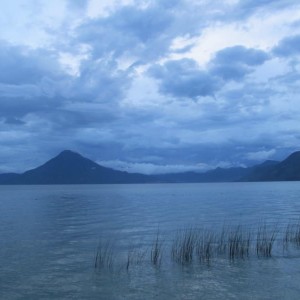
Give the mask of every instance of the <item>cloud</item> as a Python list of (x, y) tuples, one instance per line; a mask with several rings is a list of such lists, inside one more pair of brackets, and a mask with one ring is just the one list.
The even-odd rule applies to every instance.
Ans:
[(118, 160), (111, 161), (97, 161), (100, 165), (118, 170), (127, 172), (132, 173), (139, 173), (151, 175), (154, 174), (159, 174), (176, 173), (193, 171), (196, 172), (203, 172), (211, 169), (211, 166), (205, 164), (189, 165), (180, 165), (176, 164), (168, 165), (162, 165), (150, 163), (144, 163), (130, 162)]
[(238, 81), (242, 80), (245, 76), (253, 71), (253, 67), (259, 66), (269, 59), (269, 55), (265, 52), (261, 50), (253, 49), (242, 46), (236, 46), (232, 47), (228, 47), (221, 50), (216, 53), (215, 56), (210, 63), (211, 65), (211, 72), (216, 76), (218, 76), (225, 80), (233, 80)]
[(126, 56), (133, 57), (137, 60), (147, 60), (158, 56), (168, 48), (170, 36), (166, 35), (164, 39), (162, 33), (167, 31), (171, 25), (172, 19), (171, 14), (167, 10), (163, 11), (157, 6), (142, 9), (135, 6), (126, 6), (117, 10), (112, 14), (104, 18), (100, 18), (93, 20), (88, 20), (78, 28), (77, 34), (79, 43), (86, 43), (92, 47), (93, 57), (97, 58), (109, 55), (115, 57)]
[(167, 62), (163, 65), (155, 65), (149, 69), (149, 74), (160, 81), (160, 92), (171, 95), (175, 97), (184, 97), (194, 99), (198, 97), (213, 96), (218, 89), (218, 79), (209, 74), (207, 71), (202, 70), (194, 60), (190, 59), (183, 59), (179, 60), (172, 60)]
[(255, 152), (250, 152), (246, 154), (246, 158), (250, 160), (259, 161), (263, 161), (268, 159), (274, 156), (276, 152), (275, 148), (270, 150), (263, 150)]
[(251, 73), (251, 69), (246, 66), (237, 64), (231, 63), (233, 64), (221, 65), (215, 65), (211, 67), (211, 73), (217, 77), (221, 77), (222, 79), (227, 81), (228, 80), (241, 81), (247, 74)]
[[(75, 44), (88, 44), (91, 48), (91, 52), (94, 58), (101, 58), (110, 57), (114, 59), (125, 60), (129, 60), (134, 64), (148, 64), (168, 54), (174, 39), (178, 37), (198, 35), (203, 27), (202, 20), (196, 12), (199, 10), (193, 3), (186, 5), (185, 1), (157, 1), (137, 2), (132, 5), (128, 5), (120, 6), (113, 10), (105, 17), (101, 16), (93, 19), (88, 19), (79, 26), (76, 30), (76, 37)], [(186, 47), (186, 52), (190, 49)]]
[(64, 76), (64, 72), (57, 60), (56, 54), (50, 51), (41, 49), (33, 50), (27, 47), (13, 46), (7, 43), (1, 42), (0, 45), (0, 66), (1, 70), (0, 77), (0, 83), (9, 84), (30, 84), (37, 83), (45, 77), (49, 77), (59, 79)]
[(129, 86), (131, 79), (128, 72), (120, 70), (118, 70), (116, 62), (112, 60), (102, 60), (98, 61), (90, 60), (86, 60), (81, 65), (80, 76), (74, 79), (72, 85), (69, 89), (70, 94), (68, 96), (81, 101), (92, 102), (103, 102), (112, 103), (112, 102), (123, 98), (123, 93)]
[(261, 50), (253, 49), (240, 46), (236, 46), (223, 49), (217, 52), (214, 57), (205, 69), (201, 69), (195, 60), (185, 58), (177, 60), (170, 60), (161, 65), (157, 64), (149, 69), (149, 74), (159, 80), (160, 92), (180, 98), (184, 97), (192, 99), (197, 99), (198, 97), (213, 96), (224, 86), (228, 80), (241, 81), (248, 74), (254, 71), (256, 67), (262, 64), (269, 59), (269, 55), (265, 52)]
[(26, 124), (26, 123), (19, 119), (12, 117), (7, 117), (4, 122), (5, 124), (14, 125), (22, 125)]
[[(297, 29), (293, 27), (294, 36), (289, 36), (292, 24), (298, 17), (295, 1), (234, 1), (230, 0), (202, 1), (187, 0), (167, 1), (148, 0), (96, 1), (30, 1), (20, 0), (22, 12), (14, 1), (0, 5), (2, 20), (0, 50), (0, 133), (2, 144), (0, 152), (1, 169), (10, 169), (3, 166), (9, 161), (15, 161), (20, 166), (35, 166), (67, 147), (99, 161), (114, 163), (129, 169), (156, 172), (155, 170), (191, 170), (200, 163), (210, 166), (216, 166), (225, 161), (227, 166), (249, 163), (250, 158), (259, 157), (259, 152), (277, 148), (275, 156), (299, 147), (300, 138), (297, 132), (300, 124), (297, 118), (300, 108), (298, 103), (299, 77), (297, 58), (299, 39)], [(157, 162), (146, 157), (159, 157)], [(28, 159), (25, 164), (21, 159), (27, 155)]]
[(2, 42), (0, 45), (0, 65), (1, 69), (0, 80), (0, 116), (6, 117), (9, 120), (20, 120), (23, 122), (22, 118), (31, 113), (40, 114), (54, 110), (61, 105), (64, 98), (63, 95), (65, 93), (67, 84), (66, 83), (72, 80), (70, 76), (64, 72), (57, 58), (57, 54), (53, 51), (42, 49), (32, 49), (25, 46), (15, 46)]
[(68, 7), (72, 9), (79, 10), (82, 12), (80, 13), (84, 12), (84, 10), (88, 7), (89, 1), (90, 0), (67, 0)]
[(240, 0), (235, 8), (237, 13), (232, 13), (240, 18), (245, 18), (250, 16), (259, 12), (263, 12), (265, 14), (273, 14), (277, 12), (275, 11), (278, 11), (299, 6), (298, 2), (293, 0), (284, 0), (286, 1), (278, 0), (271, 0), (273, 1), (265, 0)]
[(261, 50), (253, 49), (238, 45), (239, 46), (229, 47), (221, 50), (217, 52), (213, 61), (214, 64), (219, 64), (223, 65), (230, 64), (240, 64), (250, 66), (257, 66), (263, 64), (269, 57), (269, 55), (265, 52)]
[(278, 56), (286, 57), (298, 55), (300, 54), (300, 35), (293, 35), (295, 36), (290, 36), (283, 39), (273, 48), (273, 53)]

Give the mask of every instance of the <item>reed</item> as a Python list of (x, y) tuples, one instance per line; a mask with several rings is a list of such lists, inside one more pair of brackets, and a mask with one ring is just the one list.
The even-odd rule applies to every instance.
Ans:
[(125, 267), (127, 272), (128, 272), (130, 267), (134, 265), (140, 265), (144, 262), (147, 252), (147, 250), (138, 249), (134, 248), (132, 248), (128, 250), (127, 254)]
[(293, 245), (300, 246), (300, 224), (299, 222), (296, 224), (288, 224), (285, 231), (283, 240), (284, 244), (284, 246), (286, 249), (291, 242)]
[(152, 245), (150, 258), (151, 260), (152, 265), (157, 266), (155, 267), (160, 267), (162, 261), (163, 247), (163, 242), (160, 238), (159, 231), (157, 231), (157, 234), (155, 240), (154, 240)]
[(195, 249), (198, 259), (200, 263), (205, 263), (203, 262), (209, 263), (211, 260), (214, 254), (215, 250), (215, 244), (216, 238), (215, 234), (210, 231), (206, 230), (203, 230), (198, 236), (196, 242)]
[(228, 227), (227, 229), (224, 225), (220, 233), (216, 238), (217, 246), (216, 248), (217, 254), (221, 255), (225, 254), (228, 246)]
[(277, 227), (276, 227), (272, 229), (271, 230), (267, 228), (266, 224), (259, 226), (257, 233), (256, 246), (256, 253), (258, 257), (271, 257), (272, 255), (273, 246), (276, 239), (276, 237), (278, 233)]
[[(210, 264), (212, 260), (216, 261), (220, 256), (222, 259), (227, 258), (231, 261), (256, 256), (259, 258), (264, 257), (271, 257), (273, 253), (275, 242), (282, 241), (285, 248), (292, 244), (300, 247), (300, 221), (296, 224), (288, 224), (285, 229), (278, 230), (277, 226), (263, 224), (253, 231), (248, 228), (241, 226), (227, 226), (222, 228), (220, 232), (216, 232), (212, 230), (191, 228), (177, 231), (171, 244), (170, 244), (165, 245), (162, 236), (158, 230), (148, 249), (136, 247), (130, 247), (125, 257), (117, 260), (115, 248), (113, 243), (109, 241), (106, 242), (100, 241), (98, 245), (94, 262), (94, 268), (101, 270), (103, 269), (110, 270), (115, 270), (116, 261), (120, 262), (120, 268), (128, 272), (132, 267), (143, 264), (144, 265), (147, 261), (146, 257), (150, 254), (150, 263), (148, 259), (148, 264), (159, 268), (163, 261), (167, 257), (181, 265), (188, 265), (195, 262), (201, 263)], [(162, 254), (168, 245), (169, 247), (171, 256)]]
[(241, 229), (241, 226), (237, 226), (237, 227), (230, 231), (228, 235), (228, 252), (230, 260), (233, 260), (237, 258), (241, 258), (244, 259), (244, 258), (249, 256), (249, 253), (251, 241), (251, 235), (250, 231)]
[(197, 234), (195, 229), (192, 228), (177, 232), (176, 236), (173, 242), (171, 252), (171, 256), (173, 260), (181, 264), (187, 264), (192, 262), (194, 254), (194, 250), (196, 245), (197, 239)]
[(98, 245), (95, 258), (94, 267), (97, 269), (105, 269), (112, 270), (114, 265), (114, 260), (115, 256), (114, 251), (114, 246), (112, 242), (110, 241), (104, 242), (100, 241)]

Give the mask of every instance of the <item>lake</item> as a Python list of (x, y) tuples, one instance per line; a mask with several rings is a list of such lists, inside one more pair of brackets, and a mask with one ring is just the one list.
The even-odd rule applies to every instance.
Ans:
[[(0, 299), (191, 299), (300, 299), (300, 246), (292, 242), (286, 248), (283, 242), (288, 224), (299, 224), (300, 210), (300, 182), (276, 182), (274, 183), (237, 183), (113, 185), (23, 186), (0, 186)], [(208, 232), (219, 239), (218, 232), (222, 232), (222, 227), (251, 233), (251, 243), (246, 254), (229, 257), (226, 251), (220, 255), (212, 249), (212, 258), (202, 261), (194, 255), (192, 259), (178, 262), (172, 255), (173, 243), (185, 234), (191, 232)], [(267, 228), (276, 234), (271, 256), (257, 255), (257, 228)], [(150, 253), (157, 238), (160, 245), (160, 264), (154, 264)], [(108, 264), (108, 253), (111, 259)], [(98, 260), (95, 268), (96, 256)], [(104, 262), (99, 261), (104, 257)]]

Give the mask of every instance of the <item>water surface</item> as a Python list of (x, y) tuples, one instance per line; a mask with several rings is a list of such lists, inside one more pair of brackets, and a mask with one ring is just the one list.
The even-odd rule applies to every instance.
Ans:
[(283, 228), (288, 222), (298, 222), (300, 214), (300, 183), (296, 182), (272, 183), (171, 184), (125, 185), (24, 186), (0, 186), (0, 299), (300, 299), (300, 250), (294, 248), (292, 252), (280, 252), (280, 245), (271, 259), (258, 259), (252, 256), (248, 259), (231, 261), (227, 259), (220, 259), (208, 265), (193, 264), (188, 266), (182, 266), (172, 262), (166, 253), (160, 268), (156, 268), (145, 262), (128, 270), (100, 271), (94, 269), (94, 258), (99, 241), (111, 240), (120, 256), (120, 265), (123, 256), (129, 248), (148, 250), (158, 230), (165, 241), (166, 251), (178, 229), (190, 227), (201, 227), (217, 229), (226, 224), (240, 224), (253, 228), (261, 221)]

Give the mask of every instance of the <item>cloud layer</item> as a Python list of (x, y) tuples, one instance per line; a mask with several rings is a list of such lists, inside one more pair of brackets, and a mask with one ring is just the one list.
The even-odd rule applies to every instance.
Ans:
[(108, 166), (148, 173), (188, 170), (202, 171), (217, 166), (251, 165), (262, 159), (282, 159), (291, 152), (298, 149), (300, 135), (299, 102), (300, 38), (300, 5), (295, 1), (201, 1), (187, 0), (165, 1), (98, 1), (90, 0), (76, 1), (64, 0), (47, 2), (40, 0), (14, 0), (0, 4), (1, 27), (0, 54), (0, 136), (1, 140), (0, 159), (0, 172), (21, 171), (36, 166), (64, 149), (72, 149)]

